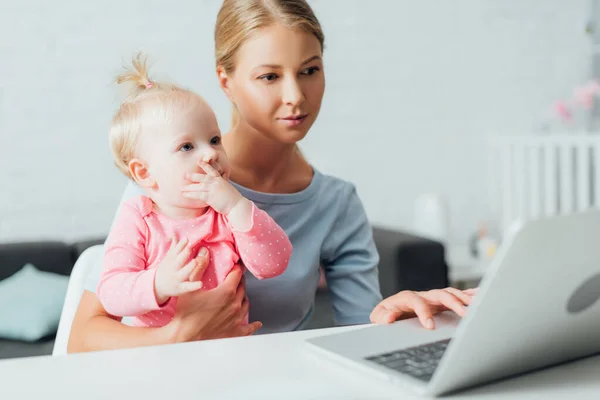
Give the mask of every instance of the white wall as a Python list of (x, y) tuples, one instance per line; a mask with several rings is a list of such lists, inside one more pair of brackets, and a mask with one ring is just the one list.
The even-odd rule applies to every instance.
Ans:
[[(508, 1), (460, 0), (449, 2), (430, 0), (315, 0), (311, 1), (325, 29), (327, 89), (322, 114), (302, 148), (317, 169), (355, 182), (372, 222), (405, 229), (411, 226), (413, 200), (424, 191), (440, 192), (450, 203), (453, 234), (463, 240), (487, 214), (485, 176), (484, 135), (492, 131), (507, 132), (532, 128), (552, 101), (567, 94), (588, 75), (588, 40), (583, 33), (589, 2), (584, 0), (512, 0)], [(11, 0), (0, 3), (0, 241), (41, 238), (74, 239), (106, 233), (126, 180), (113, 167), (107, 145), (107, 126), (119, 99), (111, 80), (121, 63), (139, 49), (149, 52), (155, 63), (154, 72), (199, 91), (213, 104), (223, 129), (229, 126), (229, 105), (215, 82), (213, 54), (213, 26), (220, 1), (215, 0), (167, 2), (159, 1), (108, 0), (92, 2), (24, 0)]]

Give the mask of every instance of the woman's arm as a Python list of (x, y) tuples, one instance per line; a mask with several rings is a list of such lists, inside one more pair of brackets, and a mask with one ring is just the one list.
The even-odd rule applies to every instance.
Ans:
[(169, 342), (168, 330), (163, 328), (140, 328), (127, 326), (120, 322), (120, 318), (112, 316), (105, 311), (95, 293), (85, 290), (83, 294), (72, 324), (67, 351), (71, 353), (113, 349), (164, 344)]
[[(86, 290), (82, 297), (72, 325), (68, 346), (68, 353), (126, 348), (229, 337), (246, 336), (252, 334), (263, 325), (258, 321), (248, 325), (242, 325), (243, 317), (247, 315), (249, 306), (246, 296), (242, 268), (235, 267), (220, 286), (208, 291), (200, 290), (179, 297), (175, 316), (169, 324), (160, 328), (132, 327), (122, 324), (119, 319), (108, 314), (104, 309), (94, 293)], [(199, 263), (205, 268), (208, 263), (208, 257)]]
[(340, 201), (337, 206), (338, 217), (326, 238), (321, 256), (321, 261), (324, 267), (328, 290), (331, 295), (335, 323), (339, 325), (348, 325), (368, 323), (370, 314), (373, 309), (381, 300), (381, 295), (378, 277), (378, 270), (379, 256), (373, 238), (372, 230), (361, 202), (353, 186), (349, 186), (346, 193), (339, 194)]
[(380, 323), (390, 323), (396, 320), (417, 316), (423, 326), (429, 329), (434, 329), (433, 315), (442, 311), (452, 310), (462, 317), (476, 292), (474, 289), (463, 291), (453, 288), (440, 289), (423, 292), (403, 291), (382, 301), (379, 289), (377, 267), (379, 259), (372, 236), (372, 230), (358, 196), (353, 190), (349, 200), (337, 220), (324, 247), (323, 261), (325, 265), (325, 272), (328, 288), (332, 294), (334, 312), (337, 324)]

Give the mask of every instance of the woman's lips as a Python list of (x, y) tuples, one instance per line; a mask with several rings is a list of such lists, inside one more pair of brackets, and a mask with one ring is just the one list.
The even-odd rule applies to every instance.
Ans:
[(302, 115), (284, 117), (279, 119), (281, 121), (286, 125), (289, 127), (294, 127), (299, 125), (303, 123), (305, 120), (308, 114), (300, 114)]

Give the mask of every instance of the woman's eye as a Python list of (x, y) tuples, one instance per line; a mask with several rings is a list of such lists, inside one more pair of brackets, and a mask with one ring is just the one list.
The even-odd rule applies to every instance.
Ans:
[(190, 143), (185, 143), (187, 144), (183, 144), (179, 149), (180, 151), (187, 152), (193, 150), (194, 146)]
[(221, 143), (221, 137), (217, 136), (213, 137), (210, 141), (210, 144), (213, 145), (217, 145)]
[(316, 66), (308, 68), (302, 72), (302, 74), (307, 75), (312, 75), (320, 70), (320, 68)]
[(275, 74), (266, 74), (259, 77), (260, 80), (271, 81), (275, 80), (277, 77), (277, 75)]

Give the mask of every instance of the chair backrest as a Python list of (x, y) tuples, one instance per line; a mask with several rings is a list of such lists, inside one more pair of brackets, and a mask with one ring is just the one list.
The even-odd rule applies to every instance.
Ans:
[(73, 320), (85, 287), (85, 282), (89, 273), (97, 263), (102, 263), (104, 245), (94, 245), (85, 250), (76, 261), (70, 276), (68, 287), (60, 319), (52, 355), (54, 356), (67, 354), (67, 345)]
[(600, 207), (600, 135), (574, 134), (549, 135), (503, 136), (494, 137), (489, 140), (488, 165), (489, 200), (493, 213), (498, 220), (502, 233), (506, 232), (511, 223), (517, 219), (524, 219), (563, 214)]

